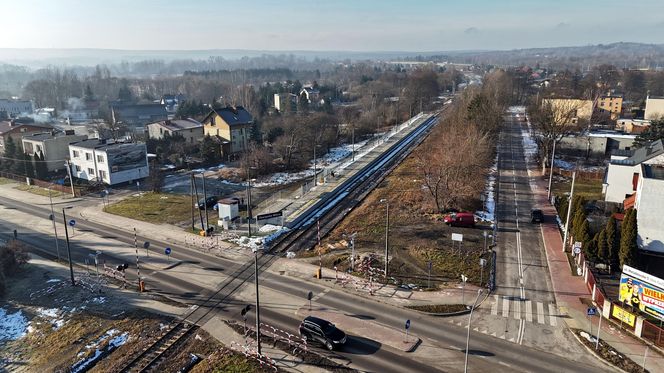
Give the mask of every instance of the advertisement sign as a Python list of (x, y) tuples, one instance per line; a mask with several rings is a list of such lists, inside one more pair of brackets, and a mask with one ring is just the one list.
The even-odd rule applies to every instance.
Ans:
[(613, 305), (612, 314), (613, 317), (617, 319), (622, 321), (632, 327), (636, 326), (635, 325), (636, 320), (636, 316), (622, 308), (615, 305)]
[(664, 320), (664, 280), (658, 278), (625, 265), (621, 277), (619, 291), (619, 299), (623, 304), (634, 307), (659, 319)]

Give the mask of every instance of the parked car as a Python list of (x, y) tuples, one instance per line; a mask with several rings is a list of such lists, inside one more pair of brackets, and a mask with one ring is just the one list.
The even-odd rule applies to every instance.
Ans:
[(310, 341), (319, 343), (325, 346), (329, 351), (340, 347), (345, 344), (347, 338), (346, 334), (329, 321), (308, 315), (302, 322), (299, 327), (299, 334), (304, 338)]
[(454, 227), (475, 227), (475, 217), (473, 213), (467, 212), (458, 212), (447, 215), (444, 219), (444, 222), (448, 225)]
[(542, 210), (538, 209), (532, 209), (531, 212), (531, 223), (541, 223), (543, 220), (544, 216)]
[(210, 208), (214, 207), (217, 203), (218, 201), (218, 197), (214, 196), (207, 197), (207, 199), (203, 198), (201, 198), (194, 206), (201, 210), (207, 208), (205, 207)]

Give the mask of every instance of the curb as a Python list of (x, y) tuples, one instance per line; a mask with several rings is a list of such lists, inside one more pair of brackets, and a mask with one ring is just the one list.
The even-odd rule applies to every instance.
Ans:
[[(410, 311), (414, 311), (426, 315), (438, 317), (450, 317), (463, 315), (468, 314), (472, 311), (468, 308), (465, 310), (455, 312), (447, 313), (433, 313), (406, 307), (401, 307)], [(478, 309), (481, 305), (491, 294), (489, 291), (484, 298), (475, 306), (473, 310)]]
[(598, 354), (597, 355), (596, 351), (590, 348), (584, 343), (583, 342), (574, 330), (568, 327), (567, 329), (573, 334), (575, 338), (578, 342), (580, 344), (589, 352), (593, 355), (601, 362), (608, 367), (609, 367), (616, 371), (626, 373), (630, 373), (608, 362)]

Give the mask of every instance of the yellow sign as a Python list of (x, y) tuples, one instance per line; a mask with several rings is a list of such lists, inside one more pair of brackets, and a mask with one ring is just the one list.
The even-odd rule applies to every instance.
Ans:
[(612, 316), (626, 323), (630, 326), (633, 327), (635, 326), (636, 316), (622, 308), (615, 305), (613, 305), (612, 310)]

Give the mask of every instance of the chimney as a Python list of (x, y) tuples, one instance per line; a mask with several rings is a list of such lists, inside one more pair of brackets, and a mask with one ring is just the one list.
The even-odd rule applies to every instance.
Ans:
[(10, 127), (14, 127), (16, 124), (16, 123), (15, 119), (11, 119), (10, 122)]

